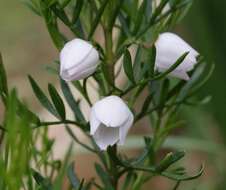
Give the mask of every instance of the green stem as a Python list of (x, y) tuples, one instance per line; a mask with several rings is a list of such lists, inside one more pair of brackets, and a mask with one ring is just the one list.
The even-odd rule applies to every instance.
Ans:
[(110, 82), (113, 87), (114, 85), (114, 55), (113, 51), (112, 47), (113, 49), (112, 35), (112, 31), (107, 29), (104, 30), (105, 37), (105, 41), (106, 55), (106, 61), (105, 65), (107, 68), (108, 73)]
[(117, 146), (116, 144), (111, 147), (108, 147), (107, 151), (109, 158), (110, 165), (109, 168), (109, 174), (111, 178), (111, 183), (114, 189), (115, 190), (117, 190), (118, 180), (118, 173), (117, 164), (114, 159), (117, 155)]
[(33, 126), (34, 129), (37, 128), (44, 126), (54, 125), (67, 124), (71, 124), (76, 125), (82, 127), (83, 127), (86, 125), (76, 122), (77, 121), (65, 120), (63, 121), (53, 121), (47, 122), (49, 121), (45, 122), (41, 122), (37, 125), (34, 127)]

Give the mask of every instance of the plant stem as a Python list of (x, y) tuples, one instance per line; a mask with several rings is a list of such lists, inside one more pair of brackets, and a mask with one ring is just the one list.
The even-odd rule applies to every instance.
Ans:
[(117, 146), (116, 144), (111, 147), (108, 147), (107, 151), (109, 158), (110, 163), (109, 174), (111, 178), (111, 183), (114, 189), (115, 190), (117, 190), (118, 179), (118, 175), (117, 164), (116, 164), (114, 159), (117, 155)]
[(112, 40), (112, 31), (107, 29), (104, 30), (105, 37), (105, 41), (106, 55), (106, 64), (105, 62), (107, 69), (108, 73), (110, 82), (113, 87), (114, 85), (114, 56), (112, 48), (113, 47)]
[(47, 122), (49, 121), (45, 122), (41, 122), (37, 125), (34, 127), (32, 128), (38, 128), (42, 126), (56, 125), (65, 124), (71, 124), (76, 125), (81, 127), (85, 127), (85, 125), (77, 122), (75, 121), (67, 120), (63, 120), (65, 121), (51, 121)]
[[(105, 63), (104, 63), (107, 68), (106, 68), (108, 75), (108, 77), (110, 84), (108, 84), (109, 86), (110, 92), (115, 89), (114, 88), (115, 79), (114, 72), (114, 56), (113, 49), (112, 32), (112, 28), (109, 28), (108, 26), (104, 27), (105, 43), (106, 54), (105, 59)], [(111, 147), (108, 147), (107, 151), (110, 163), (109, 170), (109, 174), (111, 178), (111, 183), (114, 189), (117, 190), (118, 178), (117, 162), (116, 164), (114, 158), (117, 157), (117, 144), (116, 144)]]

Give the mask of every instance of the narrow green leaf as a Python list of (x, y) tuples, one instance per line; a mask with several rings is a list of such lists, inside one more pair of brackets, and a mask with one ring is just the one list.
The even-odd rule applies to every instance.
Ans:
[(102, 182), (105, 186), (106, 190), (114, 190), (114, 188), (112, 186), (110, 182), (110, 179), (108, 175), (104, 170), (99, 164), (95, 163), (95, 167), (96, 171)]
[(65, 8), (71, 1), (72, 0), (62, 0), (64, 1), (60, 2), (61, 8)]
[(48, 84), (48, 90), (51, 97), (53, 103), (58, 113), (61, 117), (62, 120), (65, 120), (66, 115), (65, 112), (65, 108), (64, 103), (60, 96), (55, 88), (52, 84)]
[(123, 66), (125, 73), (130, 81), (133, 83), (135, 83), (134, 75), (133, 72), (132, 61), (130, 53), (128, 50), (126, 50), (124, 55), (123, 62)]
[(133, 32), (133, 34), (136, 34), (139, 30), (141, 28), (143, 21), (143, 20), (145, 17), (145, 10), (147, 6), (147, 1), (149, 0), (143, 0), (142, 4), (141, 4), (136, 17), (135, 24)]
[(72, 21), (73, 25), (77, 20), (78, 19), (84, 3), (84, 0), (77, 0), (76, 3), (76, 4), (73, 11)]
[(64, 10), (60, 7), (59, 3), (56, 2), (56, 3), (51, 6), (51, 9), (55, 15), (59, 18), (60, 18), (60, 19), (65, 25), (70, 27), (71, 25), (70, 21)]
[(124, 2), (124, 0), (117, 0), (115, 4), (114, 8), (112, 12), (108, 17), (109, 17), (108, 25), (108, 29), (111, 31), (114, 26), (116, 20), (118, 15), (119, 15), (119, 13)]
[(212, 64), (208, 72), (199, 84), (196, 85), (192, 90), (189, 95), (192, 95), (201, 89), (206, 83), (212, 75), (214, 71), (215, 67), (215, 66), (216, 65)]
[(67, 83), (61, 79), (60, 81), (61, 85), (61, 88), (65, 98), (67, 102), (74, 114), (77, 121), (81, 122), (85, 122), (85, 119), (79, 107), (79, 105), (76, 100), (75, 100)]
[(173, 164), (178, 161), (185, 156), (185, 152), (183, 151), (177, 151), (179, 152), (172, 153), (172, 152), (167, 154), (165, 158), (162, 160), (160, 162), (156, 168), (156, 171), (161, 173), (162, 172), (166, 170), (168, 168)]
[(133, 67), (134, 76), (136, 80), (136, 81), (140, 81), (142, 78), (142, 69), (141, 65), (144, 53), (143, 48), (140, 46), (137, 47), (137, 48), (135, 57)]
[(39, 8), (35, 2), (36, 1), (30, 0), (21, 0), (23, 4), (24, 3), (32, 12), (34, 12), (36, 15), (41, 16), (41, 14)]
[(62, 163), (63, 163), (62, 167), (61, 167), (59, 172), (58, 173), (58, 174), (53, 183), (53, 189), (56, 190), (62, 190), (64, 182), (64, 178), (67, 171), (67, 167), (68, 168), (71, 155), (72, 154), (73, 144), (71, 143), (67, 150), (66, 154)]
[(76, 189), (78, 190), (82, 190), (83, 189), (83, 185), (85, 180), (83, 178), (81, 182), (82, 183), (80, 183), (78, 188)]
[(38, 116), (27, 108), (27, 106), (22, 103), (19, 99), (17, 99), (18, 103), (18, 115), (22, 117), (24, 113), (21, 113), (21, 110), (25, 110), (24, 111), (27, 115), (29, 118), (30, 122), (36, 124), (40, 123), (40, 120)]
[(67, 175), (70, 182), (73, 188), (75, 188), (75, 189), (79, 188), (80, 184), (80, 182), (74, 170), (74, 162), (72, 162), (69, 166), (67, 170)]
[(146, 97), (141, 110), (141, 113), (145, 113), (149, 108), (151, 102), (153, 98), (153, 94), (154, 93), (150, 94)]
[(127, 190), (131, 188), (130, 185), (131, 187), (131, 182), (133, 181), (135, 176), (133, 172), (130, 172), (127, 174), (122, 187), (122, 190)]
[(58, 113), (54, 107), (44, 93), (35, 81), (31, 76), (28, 76), (30, 83), (32, 87), (33, 91), (34, 92), (36, 96), (39, 101), (43, 106), (44, 107), (51, 113), (56, 117), (59, 118), (59, 114)]
[(107, 5), (110, 1), (108, 0), (104, 0), (101, 5), (101, 7), (100, 7), (96, 16), (91, 27), (91, 31), (89, 33), (88, 39), (90, 40), (92, 37), (100, 21), (102, 15)]
[(32, 173), (33, 177), (38, 185), (39, 185), (40, 190), (52, 190), (52, 186), (49, 180), (50, 179), (45, 178), (38, 172), (32, 169)]
[(156, 48), (153, 44), (152, 48), (150, 48), (150, 52), (148, 49), (149, 53), (148, 51), (148, 61), (147, 59), (149, 66), (149, 76), (152, 77), (154, 76), (155, 63), (156, 59)]
[(6, 105), (6, 100), (7, 102), (6, 98), (8, 95), (8, 88), (7, 79), (6, 72), (4, 67), (2, 57), (0, 52), (0, 95), (2, 100), (5, 105)]
[(206, 65), (204, 64), (202, 64), (198, 66), (194, 72), (190, 79), (183, 87), (180, 91), (179, 95), (178, 93), (177, 101), (181, 101), (185, 99), (190, 92), (191, 90), (200, 79), (205, 70)]
[(168, 178), (172, 180), (179, 181), (188, 181), (193, 180), (198, 178), (203, 174), (204, 170), (204, 165), (202, 165), (199, 170), (196, 174), (192, 175), (188, 176), (190, 175), (178, 175), (167, 172), (162, 172), (161, 175)]
[(44, 3), (46, 2), (40, 1), (41, 12), (45, 20), (46, 25), (49, 33), (53, 42), (58, 50), (61, 50), (64, 45), (66, 41), (65, 37), (62, 34), (59, 30), (56, 17), (57, 16), (53, 15), (51, 9)]
[[(157, 102), (157, 106), (158, 104), (160, 108), (163, 108), (167, 100), (167, 96), (169, 89), (170, 83), (169, 79), (165, 79), (161, 84), (159, 95)], [(163, 109), (159, 109), (159, 112), (163, 111), (161, 110)]]

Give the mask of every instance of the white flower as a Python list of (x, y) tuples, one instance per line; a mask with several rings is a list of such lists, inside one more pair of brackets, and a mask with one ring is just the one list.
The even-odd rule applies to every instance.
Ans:
[(90, 44), (88, 42), (81, 39), (75, 39), (65, 44), (63, 48), (60, 53), (60, 61), (61, 65), (60, 68), (60, 72), (61, 78), (65, 80), (66, 81), (78, 80), (83, 79), (94, 73), (98, 64), (99, 59), (99, 55), (96, 49)]
[(182, 39), (178, 36), (176, 34), (170, 33), (162, 33), (158, 38), (155, 44), (156, 48), (156, 60), (155, 67), (159, 72), (163, 72), (165, 71), (177, 61), (177, 59), (181, 57), (185, 52), (189, 52), (189, 53), (180, 65), (173, 71), (168, 75), (170, 75), (181, 79), (188, 80), (189, 80), (189, 76), (188, 76), (187, 72), (192, 70), (197, 62), (196, 57), (200, 54)]
[(90, 125), (91, 129), (90, 133), (94, 138), (95, 141), (101, 150), (105, 150), (108, 146), (116, 144), (123, 145), (125, 141), (127, 134), (129, 130), (132, 125), (133, 121), (134, 118), (132, 113), (122, 99), (116, 96), (109, 96), (107, 97), (102, 99), (94, 104), (91, 110), (90, 121)]

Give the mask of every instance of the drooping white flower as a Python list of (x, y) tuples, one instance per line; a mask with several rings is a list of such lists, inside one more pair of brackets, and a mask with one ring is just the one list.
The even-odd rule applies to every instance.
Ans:
[(98, 64), (99, 59), (99, 55), (97, 51), (91, 44), (86, 41), (77, 38), (65, 44), (63, 48), (60, 53), (60, 77), (66, 81), (78, 80), (83, 79), (94, 73)]
[(177, 59), (181, 57), (185, 52), (189, 52), (189, 53), (180, 65), (173, 71), (168, 75), (170, 75), (181, 79), (188, 80), (189, 80), (189, 76), (188, 76), (187, 72), (192, 70), (197, 62), (196, 57), (200, 54), (188, 44), (185, 41), (175, 34), (166, 32), (168, 33), (166, 33), (160, 34), (155, 44), (156, 48), (156, 58), (155, 67), (159, 72), (163, 72), (165, 71), (177, 61)]
[(90, 133), (94, 138), (95, 141), (101, 150), (106, 150), (107, 147), (116, 144), (123, 145), (125, 141), (127, 134), (129, 130), (132, 125), (134, 118), (132, 113), (122, 99), (116, 96), (109, 96), (107, 97), (102, 99), (94, 104), (91, 110), (90, 119)]

